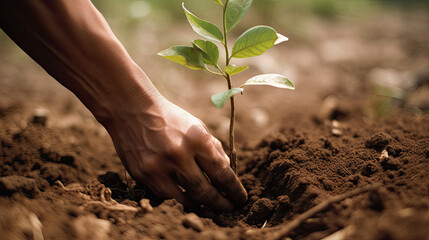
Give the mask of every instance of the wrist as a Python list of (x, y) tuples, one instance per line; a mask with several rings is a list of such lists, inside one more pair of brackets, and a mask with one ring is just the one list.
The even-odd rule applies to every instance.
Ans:
[(88, 107), (95, 117), (103, 126), (107, 128), (112, 125), (123, 122), (150, 111), (156, 111), (156, 109), (161, 109), (162, 103), (166, 101), (164, 98), (153, 85), (149, 79), (139, 67), (139, 70), (131, 76), (127, 77), (123, 77), (112, 84), (112, 89), (104, 88), (103, 92), (99, 98), (100, 100), (95, 101)]

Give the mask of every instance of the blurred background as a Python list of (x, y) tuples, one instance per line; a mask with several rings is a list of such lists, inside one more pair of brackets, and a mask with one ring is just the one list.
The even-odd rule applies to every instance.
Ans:
[[(283, 90), (266, 87), (247, 88), (244, 95), (238, 97), (238, 141), (251, 142), (270, 132), (307, 120), (321, 122), (325, 119), (345, 120), (351, 117), (361, 117), (372, 120), (400, 111), (415, 114), (426, 114), (429, 108), (429, 1), (422, 0), (254, 0), (251, 8), (240, 24), (231, 32), (229, 41), (231, 46), (236, 38), (247, 29), (256, 25), (270, 25), (291, 40), (269, 50), (263, 56), (233, 61), (237, 64), (249, 64), (251, 69), (233, 78), (236, 86), (255, 75), (265, 73), (278, 73), (286, 76), (297, 86), (295, 91)], [(173, 45), (190, 45), (192, 40), (200, 38), (189, 26), (181, 8), (181, 2), (184, 1), (188, 9), (199, 17), (220, 25), (222, 9), (211, 0), (94, 0), (93, 2), (107, 20), (115, 33), (134, 59), (143, 69), (166, 97), (203, 120), (218, 138), (225, 140), (227, 135), (229, 112), (228, 107), (220, 111), (210, 104), (210, 95), (225, 90), (226, 84), (222, 78), (217, 78), (205, 72), (191, 70), (160, 57), (156, 53)], [(52, 126), (65, 127), (83, 122), (97, 125), (89, 112), (66, 90), (57, 83), (11, 41), (4, 33), (0, 30), (0, 110), (16, 106), (27, 109), (45, 108), (50, 113)], [(27, 118), (31, 111), (23, 111), (22, 116), (16, 118), (18, 128), (24, 123), (19, 118)]]

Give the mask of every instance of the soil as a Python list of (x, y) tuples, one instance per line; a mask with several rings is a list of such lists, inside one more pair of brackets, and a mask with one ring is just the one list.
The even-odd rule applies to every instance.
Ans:
[[(31, 65), (8, 64), (4, 58), (0, 58), (1, 86), (0, 97), (0, 239), (265, 239), (271, 239), (278, 230), (305, 211), (329, 198), (372, 183), (382, 183), (382, 188), (341, 201), (308, 219), (287, 236), (291, 239), (339, 239), (416, 240), (429, 239), (429, 116), (416, 111), (405, 101), (400, 103), (406, 107), (397, 108), (382, 118), (369, 118), (367, 112), (371, 95), (368, 80), (363, 73), (380, 66), (370, 61), (358, 61), (350, 66), (343, 62), (322, 64), (314, 67), (320, 70), (324, 64), (332, 65), (338, 77), (348, 73), (356, 79), (349, 79), (352, 90), (340, 82), (320, 88), (311, 88), (313, 74), (304, 71), (297, 74), (304, 80), (296, 86), (303, 90), (279, 100), (283, 92), (273, 91), (271, 100), (265, 101), (264, 105), (253, 105), (246, 100), (239, 102), (243, 109), (258, 109), (239, 112), (237, 134), (239, 149), (238, 174), (249, 195), (247, 203), (233, 213), (214, 212), (209, 209), (185, 209), (175, 200), (156, 199), (144, 186), (137, 186), (126, 174), (107, 133), (72, 95), (64, 90), (38, 68)], [(202, 103), (198, 106), (184, 105), (188, 109), (206, 122), (212, 132), (222, 140), (226, 139), (223, 124), (213, 121), (219, 113), (214, 110), (206, 110), (210, 103), (200, 100), (207, 98), (207, 94), (194, 93), (184, 99), (171, 97), (181, 103), (188, 101)], [(427, 28), (427, 24), (413, 25), (424, 30), (405, 35), (409, 26), (397, 21), (394, 28), (400, 38), (387, 34), (386, 39), (402, 41), (401, 50), (412, 50)], [(417, 56), (399, 56), (397, 62), (419, 65), (421, 56), (429, 57), (428, 44)], [(247, 96), (254, 97), (271, 89), (263, 88), (259, 92), (250, 90)], [(353, 33), (358, 36), (368, 30), (365, 24)], [(47, 76), (38, 80), (42, 87), (34, 83), (34, 75)], [(297, 54), (303, 48), (297, 45), (291, 55)], [(333, 34), (331, 28), (322, 26), (322, 31)], [(264, 124), (266, 116), (272, 124)], [(409, 71), (417, 72), (417, 68), (410, 67)], [(386, 28), (380, 20), (379, 28)], [(332, 98), (336, 104), (327, 104)]]
[[(249, 194), (249, 199), (244, 207), (232, 213), (217, 213), (207, 209), (186, 209), (174, 200), (157, 200), (141, 186), (133, 186), (125, 181), (122, 168), (107, 136), (100, 137), (97, 132), (75, 128), (66, 131), (48, 128), (39, 124), (30, 123), (22, 130), (13, 133), (6, 124), (1, 133), (1, 152), (2, 160), (0, 184), (0, 206), (1, 210), (0, 225), (6, 239), (23, 239), (33, 236), (38, 228), (46, 239), (82, 239), (93, 235), (97, 238), (128, 239), (146, 237), (150, 239), (198, 239), (203, 236), (212, 239), (270, 239), (270, 235), (303, 212), (332, 196), (372, 183), (382, 183), (383, 187), (379, 190), (351, 198), (339, 203), (309, 219), (289, 235), (293, 239), (319, 239), (346, 227), (352, 226), (360, 231), (352, 231), (346, 239), (426, 239), (429, 234), (428, 200), (429, 180), (427, 173), (429, 166), (429, 120), (428, 116), (418, 117), (406, 114), (398, 114), (373, 122), (351, 120), (340, 122), (341, 136), (332, 134), (332, 124), (313, 123), (304, 127), (285, 128), (266, 137), (255, 147), (241, 150), (239, 176)], [(141, 197), (150, 198), (153, 208), (139, 207)], [(189, 217), (193, 210), (201, 217)], [(111, 205), (110, 195), (119, 203)], [(38, 227), (31, 219), (35, 219), (43, 228)], [(80, 139), (79, 143), (73, 143), (72, 139)], [(106, 187), (110, 189), (111, 193), (104, 193)]]

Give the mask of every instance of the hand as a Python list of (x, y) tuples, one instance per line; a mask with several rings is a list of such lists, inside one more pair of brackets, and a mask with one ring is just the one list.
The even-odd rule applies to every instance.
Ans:
[(186, 206), (190, 206), (194, 202), (205, 205), (216, 210), (230, 211), (234, 210), (234, 203), (239, 205), (245, 203), (247, 199), (247, 193), (235, 174), (229, 166), (229, 158), (225, 153), (220, 142), (210, 134), (204, 123), (189, 113), (163, 98), (148, 109), (132, 118), (119, 120), (107, 127), (119, 156), (130, 174), (136, 181), (149, 187), (160, 198), (175, 198)]
[[(193, 200), (219, 210), (233, 210), (233, 203), (241, 204), (246, 201), (247, 193), (229, 166), (229, 161), (218, 140), (213, 137), (201, 121), (182, 109), (164, 99), (156, 89), (141, 68), (134, 62), (111, 30), (106, 21), (90, 1), (62, 1), (0, 1), (0, 27), (52, 76), (74, 93), (106, 128), (110, 133), (119, 156), (133, 178), (147, 186), (160, 197), (174, 198), (188, 206)], [(186, 190), (185, 194), (179, 186)]]

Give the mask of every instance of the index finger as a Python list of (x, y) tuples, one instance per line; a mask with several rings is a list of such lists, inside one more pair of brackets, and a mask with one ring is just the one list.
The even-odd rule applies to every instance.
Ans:
[(218, 147), (215, 146), (216, 142), (212, 141), (211, 147), (208, 150), (206, 154), (199, 153), (196, 157), (198, 163), (201, 168), (206, 174), (209, 178), (214, 186), (222, 192), (225, 193), (226, 197), (231, 200), (238, 205), (243, 205), (247, 200), (247, 193), (245, 189), (234, 172), (229, 165), (229, 160), (224, 152), (222, 148), (220, 148), (223, 153), (219, 152)]

